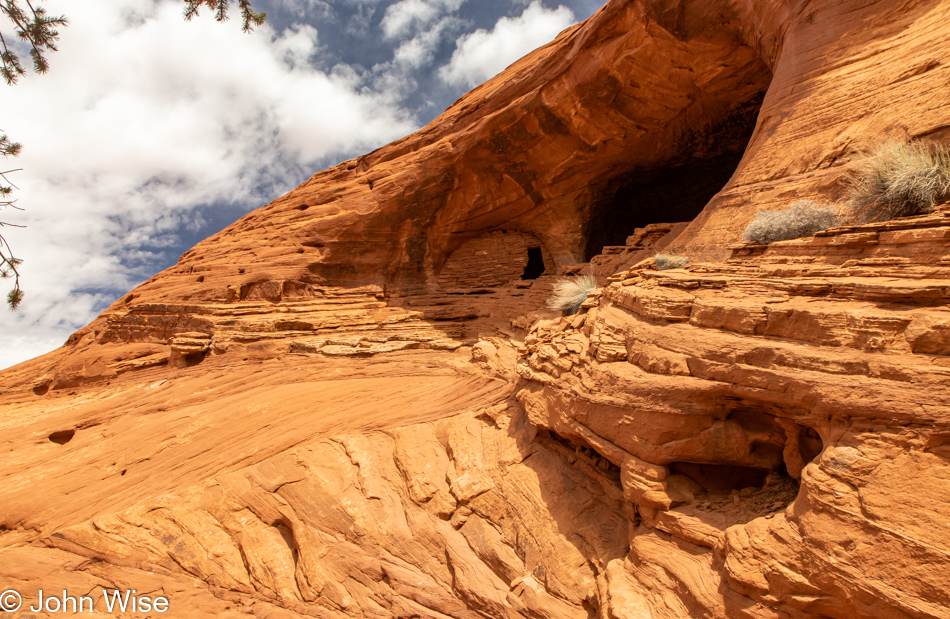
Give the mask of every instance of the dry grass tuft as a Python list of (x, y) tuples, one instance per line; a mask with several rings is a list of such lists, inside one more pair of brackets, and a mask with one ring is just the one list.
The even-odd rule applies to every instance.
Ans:
[(787, 210), (767, 210), (758, 212), (755, 218), (745, 229), (743, 233), (744, 240), (762, 244), (768, 244), (777, 241), (794, 239), (812, 235), (819, 231), (835, 226), (839, 221), (838, 208), (811, 200), (801, 200), (794, 203)]
[(550, 309), (562, 311), (569, 315), (577, 313), (591, 291), (597, 288), (596, 278), (592, 275), (581, 275), (576, 277), (563, 279), (555, 283), (552, 295), (546, 304)]
[(950, 195), (950, 150), (944, 145), (917, 141), (907, 142), (891, 140), (870, 151), (848, 179), (849, 191), (849, 202), (854, 219), (861, 223), (880, 221), (931, 212), (937, 201)]
[(658, 270), (664, 270), (676, 268), (684, 268), (690, 261), (688, 257), (680, 255), (660, 252), (654, 255), (655, 269)]

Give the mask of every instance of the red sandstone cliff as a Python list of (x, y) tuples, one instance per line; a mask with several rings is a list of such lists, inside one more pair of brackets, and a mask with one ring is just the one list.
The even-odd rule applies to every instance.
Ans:
[[(824, 232), (812, 238), (729, 250), (755, 211), (805, 198), (835, 197), (857, 150), (887, 135), (946, 138), (950, 6), (942, 2), (722, 2), (615, 2), (467, 95), (421, 132), (326, 171), (189, 251), (171, 268), (127, 294), (59, 350), (0, 374), (0, 582), (34, 600), (37, 588), (87, 592), (101, 586), (165, 592), (177, 616), (460, 617), (945, 617), (950, 615), (950, 311), (950, 212)], [(577, 316), (562, 319), (544, 308), (554, 277), (592, 258), (595, 272), (610, 276)], [(693, 256), (689, 269), (659, 272), (636, 263), (662, 245)]]

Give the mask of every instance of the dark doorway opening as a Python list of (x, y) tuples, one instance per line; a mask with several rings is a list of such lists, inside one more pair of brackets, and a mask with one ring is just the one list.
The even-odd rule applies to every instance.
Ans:
[(528, 247), (528, 261), (522, 276), (522, 280), (529, 280), (536, 279), (544, 273), (545, 267), (542, 252), (540, 247)]
[(627, 237), (637, 228), (656, 223), (674, 223), (691, 221), (700, 213), (712, 197), (726, 185), (738, 166), (754, 130), (763, 96), (758, 96), (741, 106), (722, 122), (684, 143), (684, 157), (658, 168), (631, 171), (612, 180), (603, 190), (600, 198), (593, 209), (587, 232), (586, 261), (600, 253), (604, 246), (624, 245)]

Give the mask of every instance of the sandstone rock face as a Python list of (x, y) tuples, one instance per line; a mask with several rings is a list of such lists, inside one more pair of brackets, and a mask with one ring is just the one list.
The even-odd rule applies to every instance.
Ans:
[[(34, 603), (39, 589), (79, 595), (117, 587), (164, 594), (177, 617), (275, 617), (806, 618), (950, 617), (950, 204), (924, 216), (824, 231), (812, 237), (760, 246), (734, 242), (756, 209), (834, 193), (856, 149), (887, 130), (940, 138), (946, 126), (946, 2), (614, 2), (469, 94), (423, 131), (325, 172), (186, 253), (177, 265), (130, 292), (55, 352), (0, 373), (0, 584)], [(544, 307), (558, 274), (594, 273), (599, 282), (575, 316), (561, 316)], [(658, 250), (682, 252), (694, 260), (685, 268), (657, 271), (651, 256)]]
[(814, 2), (754, 3), (762, 24), (783, 24), (773, 31), (768, 25), (759, 35), (767, 43), (778, 29), (781, 33), (777, 46), (771, 48), (769, 65), (774, 75), (763, 102), (751, 141), (733, 177), (675, 244), (698, 258), (721, 259), (728, 255), (728, 244), (735, 241), (758, 210), (786, 208), (798, 199), (839, 199), (844, 192), (841, 182), (856, 159), (855, 150), (869, 148), (886, 137), (950, 140), (950, 108), (946, 104), (946, 85), (950, 76), (950, 69), (942, 59), (950, 44), (950, 34), (944, 26), (950, 14), (950, 8), (943, 2)]
[[(604, 246), (599, 255), (593, 257), (589, 265), (589, 270), (598, 276), (607, 277), (633, 266), (644, 260), (652, 258), (655, 254), (666, 250), (685, 229), (689, 225), (687, 221), (675, 224), (660, 223), (647, 225), (643, 228), (636, 228), (633, 234), (626, 238), (624, 246)], [(567, 272), (583, 272), (588, 269), (588, 265), (584, 264), (575, 269), (562, 269)]]
[(528, 384), (516, 394), (533, 425), (594, 449), (620, 469), (625, 501), (638, 507), (628, 556), (614, 569), (619, 595), (649, 609), (649, 617), (718, 616), (940, 617), (948, 613), (947, 523), (948, 465), (944, 450), (950, 411), (950, 351), (941, 335), (950, 296), (947, 244), (910, 241), (944, 237), (950, 217), (950, 209), (935, 215), (822, 232), (819, 236), (761, 246), (738, 246), (729, 262), (658, 272), (644, 268), (615, 274), (583, 321), (560, 319), (536, 322), (526, 339), (528, 361), (517, 369)]

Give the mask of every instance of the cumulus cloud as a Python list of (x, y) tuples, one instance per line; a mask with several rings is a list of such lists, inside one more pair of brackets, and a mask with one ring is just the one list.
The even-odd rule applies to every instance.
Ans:
[(390, 39), (397, 38), (403, 38), (419, 30), (423, 30), (441, 16), (458, 11), (465, 0), (401, 0), (387, 7), (381, 24), (380, 24), (386, 37)]
[(282, 8), (301, 18), (308, 14), (316, 12), (325, 15), (331, 14), (333, 11), (332, 4), (323, 0), (271, 0), (274, 6)]
[(432, 27), (419, 33), (411, 39), (402, 42), (396, 49), (394, 55), (394, 64), (406, 70), (414, 70), (432, 64), (439, 45), (446, 33), (460, 26), (460, 20), (450, 17), (444, 17), (435, 23)]
[(449, 63), (440, 69), (440, 76), (446, 83), (471, 87), (483, 83), (529, 52), (551, 41), (563, 30), (576, 22), (574, 15), (570, 8), (562, 5), (555, 9), (546, 9), (538, 0), (534, 0), (519, 17), (501, 17), (491, 31), (480, 29), (457, 38), (456, 48)]
[(27, 77), (0, 98), (0, 128), (24, 145), (23, 154), (7, 166), (25, 168), (16, 175), (19, 203), (26, 211), (0, 211), (0, 220), (29, 226), (23, 230), (2, 230), (24, 262), (21, 273), (27, 296), (19, 312), (0, 311), (0, 368), (36, 355), (38, 347), (63, 340), (126, 290), (154, 272), (155, 264), (185, 231), (200, 230), (207, 205), (236, 205), (243, 212), (266, 202), (292, 186), (320, 160), (370, 150), (416, 128), (394, 97), (365, 90), (357, 75), (345, 68), (327, 73), (313, 69), (309, 60), (319, 52), (317, 30), (304, 25), (278, 33), (265, 26), (246, 36), (235, 23), (218, 24), (206, 13), (189, 24), (182, 21), (180, 1), (168, 0), (88, 0), (80, 6), (62, 8), (70, 18), (48, 75)]
[(396, 15), (401, 15), (400, 19), (408, 19), (406, 15), (426, 15), (425, 20), (401, 21), (405, 28), (393, 26), (388, 11), (380, 26), (395, 46), (391, 60), (375, 64), (365, 77), (376, 92), (385, 92), (402, 99), (411, 97), (419, 87), (418, 78), (427, 74), (433, 75), (436, 65), (436, 57), (445, 40), (451, 40), (465, 25), (464, 21), (451, 13), (461, 6), (461, 0), (400, 0), (388, 8), (397, 10)]

